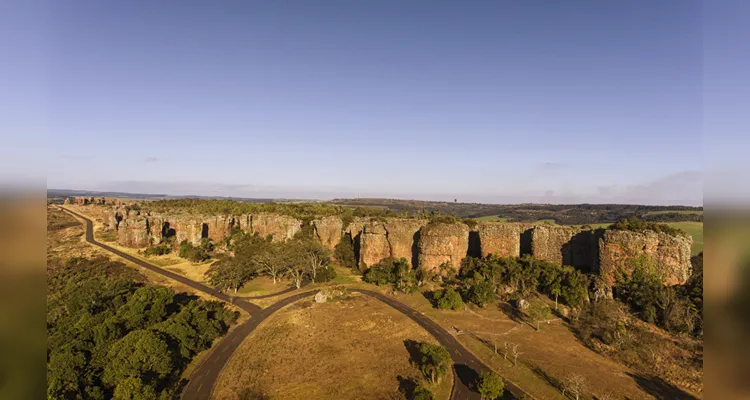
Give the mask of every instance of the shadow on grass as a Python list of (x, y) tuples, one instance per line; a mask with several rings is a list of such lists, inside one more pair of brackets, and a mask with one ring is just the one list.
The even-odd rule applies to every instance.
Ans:
[(412, 399), (414, 396), (414, 392), (419, 385), (416, 379), (412, 377), (404, 377), (400, 375), (396, 377), (399, 382), (399, 386), (398, 388), (399, 392), (403, 394), (406, 399)]
[(634, 379), (640, 388), (654, 397), (659, 400), (672, 400), (674, 399), (697, 400), (697, 398), (690, 394), (673, 385), (659, 377), (653, 376), (642, 375), (631, 373), (626, 373)]
[(499, 310), (503, 312), (508, 318), (517, 323), (524, 323), (528, 324), (523, 317), (523, 315), (517, 308), (506, 302), (502, 302), (498, 304)]
[(560, 391), (564, 390), (564, 385), (561, 381), (556, 378), (549, 375), (537, 365), (529, 365), (530, 369), (538, 376), (550, 385)]
[(409, 354), (410, 358), (409, 362), (411, 365), (418, 366), (421, 358), (420, 353), (420, 342), (410, 339), (406, 339), (408, 340), (404, 340), (404, 345)]
[(424, 291), (420, 293), (425, 297), (425, 299), (429, 301), (433, 308), (437, 308), (437, 301), (435, 298), (435, 291)]

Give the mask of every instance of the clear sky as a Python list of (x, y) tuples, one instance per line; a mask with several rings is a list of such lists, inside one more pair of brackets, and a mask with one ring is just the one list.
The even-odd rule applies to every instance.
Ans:
[(56, 1), (47, 5), (44, 21), (45, 96), (47, 107), (47, 187), (59, 188), (256, 197), (388, 197), (509, 203), (524, 202), (613, 202), (702, 204), (702, 33), (702, 4), (695, 1), (297, 1), (277, 2)]

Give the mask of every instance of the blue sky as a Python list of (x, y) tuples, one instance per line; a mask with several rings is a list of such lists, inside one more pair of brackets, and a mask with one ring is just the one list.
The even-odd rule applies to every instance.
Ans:
[[(44, 69), (39, 96), (45, 98), (45, 110), (47, 187), (234, 196), (331, 198), (360, 196), (494, 202), (605, 202), (702, 204), (703, 12), (699, 1), (669, 1), (476, 1), (412, 1), (166, 2), (59, 1), (44, 6), (41, 53)], [(20, 61), (5, 68), (29, 68)], [(22, 114), (9, 115), (11, 126)], [(9, 46), (23, 46), (25, 37)], [(29, 23), (17, 18), (11, 24)]]

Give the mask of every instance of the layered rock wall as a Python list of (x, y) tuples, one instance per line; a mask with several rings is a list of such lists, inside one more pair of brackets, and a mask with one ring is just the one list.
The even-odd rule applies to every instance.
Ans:
[(488, 222), (478, 224), (477, 231), (478, 231), (479, 245), (481, 256), (484, 257), (490, 254), (494, 254), (498, 256), (520, 256), (520, 241), (522, 230), (520, 224), (497, 222)]
[(685, 283), (691, 274), (691, 256), (692, 238), (688, 236), (675, 236), (650, 231), (642, 232), (607, 230), (599, 240), (600, 266), (600, 272), (602, 277), (608, 284), (613, 285), (619, 272), (630, 275), (636, 263), (643, 263), (648, 266), (653, 266), (657, 268), (655, 272), (661, 276), (665, 284), (672, 285)]
[(364, 226), (360, 236), (360, 241), (359, 262), (360, 268), (367, 268), (386, 258), (391, 257), (391, 249), (384, 223), (376, 220), (370, 220)]
[(150, 245), (149, 230), (149, 224), (147, 218), (140, 216), (134, 216), (122, 221), (118, 229), (118, 243), (124, 246), (131, 247), (144, 247)]
[(292, 239), (296, 233), (300, 231), (302, 225), (302, 221), (286, 215), (272, 214), (263, 213), (261, 214), (255, 214), (251, 216), (251, 228), (253, 232), (257, 232), (262, 237), (272, 236), (274, 242), (284, 241)]
[(313, 226), (315, 237), (330, 250), (334, 249), (341, 239), (343, 224), (342, 220), (338, 217), (334, 216), (330, 216), (316, 219), (311, 222)]
[(596, 271), (598, 266), (597, 231), (565, 226), (553, 226), (541, 225), (533, 228), (531, 232), (531, 253), (535, 258), (563, 265), (568, 265), (591, 272)]
[(388, 218), (384, 225), (387, 235), (387, 239), (390, 246), (390, 256), (396, 259), (405, 258), (413, 267), (417, 262), (418, 254), (417, 245), (420, 239), (420, 230), (427, 224), (428, 220), (406, 219), (392, 219)]
[(467, 225), (462, 223), (431, 223), (426, 225), (421, 229), (418, 246), (418, 261), (420, 266), (427, 270), (438, 271), (441, 264), (448, 263), (457, 270), (459, 269), (462, 261), (466, 256), (468, 251), (469, 229)]

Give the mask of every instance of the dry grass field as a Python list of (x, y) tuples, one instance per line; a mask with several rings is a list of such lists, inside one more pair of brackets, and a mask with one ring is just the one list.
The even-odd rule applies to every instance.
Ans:
[[(304, 301), (295, 303), (271, 316), (242, 343), (223, 371), (214, 392), (214, 399), (241, 399), (250, 394), (265, 394), (264, 398), (289, 400), (300, 399), (380, 399), (402, 398), (399, 392), (400, 378), (419, 377), (419, 371), (409, 363), (410, 356), (405, 346), (405, 340), (436, 342), (431, 336), (414, 322), (386, 305), (363, 295), (352, 294), (348, 299), (320, 304)], [(448, 375), (439, 385), (429, 386), (438, 399), (448, 399), (452, 385), (452, 377)]]

